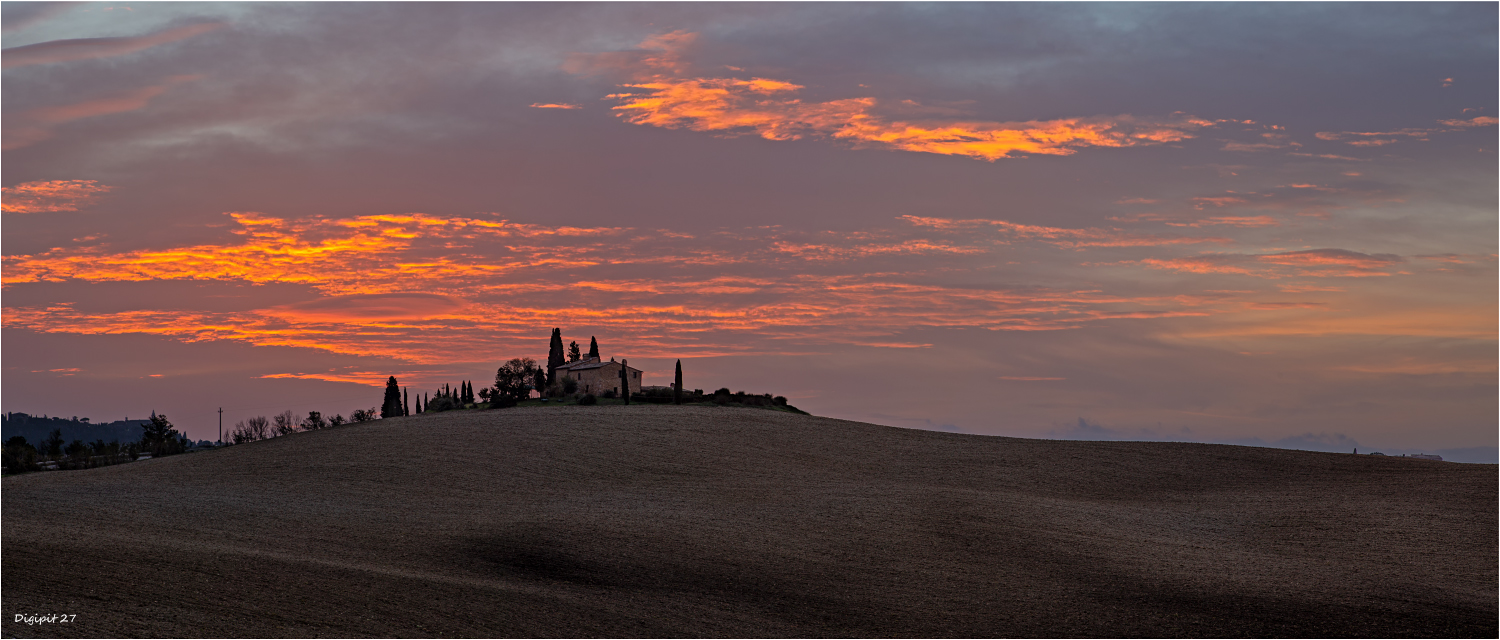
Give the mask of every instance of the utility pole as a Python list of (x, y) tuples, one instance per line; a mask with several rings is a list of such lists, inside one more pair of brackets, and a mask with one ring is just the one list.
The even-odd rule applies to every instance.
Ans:
[(218, 442), (221, 446), (223, 442), (222, 435), (222, 416), (223, 410), (221, 406), (218, 410), (219, 418), (219, 436)]

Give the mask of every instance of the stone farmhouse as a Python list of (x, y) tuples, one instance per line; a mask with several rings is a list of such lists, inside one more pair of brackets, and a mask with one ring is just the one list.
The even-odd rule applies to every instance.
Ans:
[(610, 361), (603, 361), (596, 357), (586, 357), (581, 360), (560, 365), (555, 369), (556, 375), (569, 377), (577, 381), (579, 392), (597, 394), (610, 390), (620, 394), (620, 370), (625, 369), (631, 394), (641, 393), (642, 371), (628, 366), (625, 361), (616, 362), (612, 357)]

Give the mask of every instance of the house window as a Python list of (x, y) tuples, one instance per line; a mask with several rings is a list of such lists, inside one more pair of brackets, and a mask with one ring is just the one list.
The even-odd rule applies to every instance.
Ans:
[(639, 372), (633, 372), (632, 375), (633, 378), (639, 378)]

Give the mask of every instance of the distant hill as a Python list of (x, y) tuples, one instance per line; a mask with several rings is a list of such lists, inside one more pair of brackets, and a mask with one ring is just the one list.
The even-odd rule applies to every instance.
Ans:
[[(1187, 443), (1051, 441), (919, 431), (740, 407), (635, 405), (442, 412), (331, 428), (214, 450), (88, 470), (31, 473), (4, 478), (0, 633), (14, 637), (1103, 637), (1497, 637), (1497, 467), (1372, 456)], [(68, 626), (26, 627), (9, 613), (78, 612)]]
[(29, 444), (35, 445), (47, 438), (53, 429), (59, 429), (65, 442), (80, 440), (91, 443), (101, 439), (107, 443), (117, 441), (123, 444), (140, 440), (142, 433), (141, 425), (150, 420), (121, 420), (107, 423), (93, 424), (84, 419), (38, 416), (34, 416), (24, 413), (6, 413), (0, 416), (0, 442), (18, 435), (24, 437)]

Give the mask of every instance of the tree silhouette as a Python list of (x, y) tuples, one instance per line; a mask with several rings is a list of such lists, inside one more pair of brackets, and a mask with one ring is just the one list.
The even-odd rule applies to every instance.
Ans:
[(590, 347), (588, 355), (591, 359), (597, 360), (600, 358), (598, 346), (596, 339), (592, 336), (591, 337)]
[(53, 429), (47, 438), (43, 440), (40, 447), (42, 452), (49, 457), (56, 457), (61, 455), (64, 442), (59, 429)]
[(552, 333), (547, 364), (547, 369), (548, 383), (550, 384), (555, 381), (555, 369), (564, 363), (564, 348), (559, 328), (554, 328)]
[(621, 396), (625, 405), (630, 405), (630, 390), (628, 374), (627, 360), (622, 359), (620, 372), (621, 390)]
[[(310, 411), (305, 419), (301, 423), (302, 430), (315, 430), (324, 428), (328, 426), (320, 412), (316, 411)], [(342, 417), (338, 420), (342, 423)]]
[(681, 362), (679, 358), (676, 363), (675, 372), (675, 379), (673, 391), (673, 403), (677, 405), (681, 405), (682, 387), (683, 383)]
[(534, 361), (528, 358), (515, 358), (502, 365), (497, 371), (494, 389), (491, 395), (491, 406), (495, 408), (514, 406), (515, 402), (526, 398), (529, 394), (529, 386), (536, 376), (537, 367)]
[(403, 387), (402, 392), (402, 415), (405, 416), (410, 415), (410, 406), (408, 389)]
[(401, 391), (397, 380), (394, 376), (390, 376), (387, 382), (384, 398), (380, 413), (382, 418), (387, 418), (398, 417), (402, 415), (401, 402)]
[(578, 362), (581, 358), (580, 349), (576, 341), (574, 341), (569, 343), (568, 354), (568, 362)]
[(158, 415), (153, 412), (149, 422), (142, 424), (143, 432), (141, 442), (142, 448), (149, 450), (156, 456), (180, 452), (183, 447), (179, 439), (180, 435), (164, 415)]

